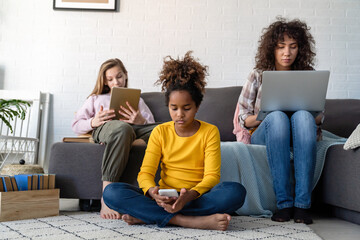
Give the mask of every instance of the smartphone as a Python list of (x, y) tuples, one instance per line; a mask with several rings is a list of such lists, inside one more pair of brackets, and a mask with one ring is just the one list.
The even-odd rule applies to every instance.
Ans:
[(177, 197), (179, 196), (177, 191), (175, 190), (177, 189), (159, 189), (159, 195), (164, 196), (173, 197)]

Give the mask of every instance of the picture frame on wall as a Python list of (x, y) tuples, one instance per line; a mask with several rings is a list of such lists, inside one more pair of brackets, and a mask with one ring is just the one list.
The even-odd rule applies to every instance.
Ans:
[(116, 11), (117, 7), (117, 1), (119, 0), (53, 0), (53, 9), (56, 10), (86, 10), (105, 11)]

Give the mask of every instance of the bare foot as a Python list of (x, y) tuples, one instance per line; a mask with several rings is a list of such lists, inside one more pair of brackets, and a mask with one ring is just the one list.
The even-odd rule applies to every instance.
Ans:
[(106, 219), (119, 219), (121, 218), (121, 214), (111, 209), (104, 203), (103, 198), (101, 200), (101, 209), (100, 214), (101, 218)]
[(207, 216), (186, 216), (179, 214), (177, 214), (171, 219), (169, 223), (172, 224), (184, 227), (191, 228), (203, 229), (214, 230), (218, 230), (225, 231), (227, 228), (231, 219), (231, 216), (227, 214), (215, 214)]
[(145, 222), (143, 222), (143, 221), (132, 216), (128, 214), (124, 214), (122, 217), (122, 220), (126, 222), (127, 223), (129, 224), (127, 225), (143, 224), (145, 224)]

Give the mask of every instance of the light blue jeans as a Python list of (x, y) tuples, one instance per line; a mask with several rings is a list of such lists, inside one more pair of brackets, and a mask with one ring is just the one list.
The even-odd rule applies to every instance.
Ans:
[(209, 191), (198, 198), (185, 205), (183, 209), (176, 213), (169, 213), (159, 206), (155, 201), (144, 195), (143, 191), (139, 188), (126, 183), (117, 182), (109, 184), (104, 190), (103, 195), (103, 200), (108, 207), (122, 214), (128, 214), (149, 224), (156, 224), (160, 227), (165, 227), (172, 217), (179, 213), (184, 215), (199, 216), (211, 215), (217, 213), (233, 213), (242, 206), (245, 200), (246, 190), (240, 183), (234, 182), (223, 182), (218, 184)]
[[(315, 166), (316, 154), (316, 125), (314, 117), (308, 112), (300, 110), (292, 114), (290, 118), (286, 113), (279, 111), (275, 111), (267, 115), (263, 122), (261, 123), (251, 137), (251, 143), (262, 145), (266, 145), (267, 156), (273, 180), (273, 184), (277, 202), (278, 209), (288, 208), (294, 206), (300, 208), (307, 209), (311, 207), (311, 199), (312, 185)], [(291, 186), (291, 179), (290, 179), (292, 168), (290, 160), (291, 136), (292, 141), (294, 160), (294, 168), (295, 186)]]

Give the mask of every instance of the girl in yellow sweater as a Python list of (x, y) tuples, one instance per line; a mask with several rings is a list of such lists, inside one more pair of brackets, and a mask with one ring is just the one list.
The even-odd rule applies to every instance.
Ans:
[[(125, 183), (113, 183), (106, 187), (103, 194), (104, 201), (108, 207), (122, 214), (122, 219), (129, 224), (157, 224), (160, 228), (170, 224), (186, 227), (203, 229), (226, 230), (231, 219), (230, 215), (243, 205), (246, 193), (245, 189), (240, 183), (228, 182), (219, 183), (220, 179), (221, 156), (220, 147), (220, 135), (217, 127), (208, 123), (194, 119), (203, 97), (204, 89), (206, 83), (207, 67), (202, 65), (191, 56), (191, 52), (187, 52), (183, 59), (174, 59), (168, 56), (164, 61), (164, 65), (157, 83), (162, 85), (162, 89), (165, 93), (166, 101), (172, 121), (157, 126), (151, 134), (141, 169), (138, 176), (139, 188)], [(179, 194), (178, 198), (159, 195), (159, 189), (175, 189)], [(161, 179), (157, 185), (155, 181), (155, 175), (160, 161), (161, 169)]]

